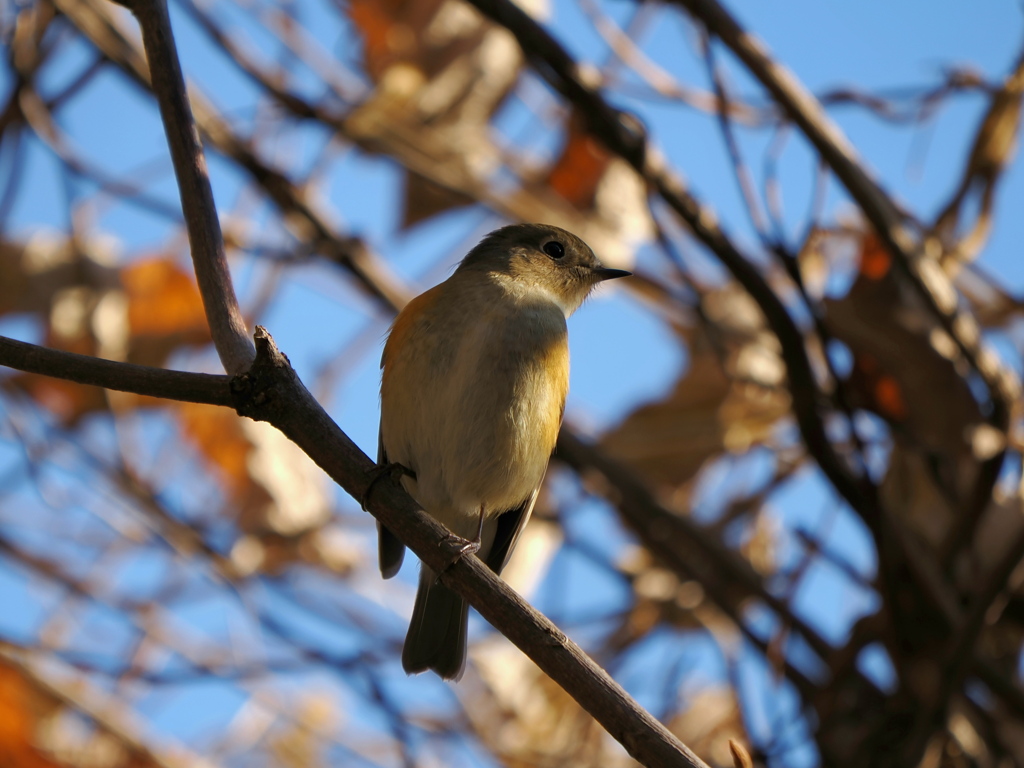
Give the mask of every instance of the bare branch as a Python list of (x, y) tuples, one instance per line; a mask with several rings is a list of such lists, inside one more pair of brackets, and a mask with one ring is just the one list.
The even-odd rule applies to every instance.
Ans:
[[(991, 228), (996, 187), (1013, 154), (1019, 131), (1021, 103), (1024, 92), (1024, 55), (1022, 55), (1001, 88), (992, 97), (991, 103), (977, 130), (961, 181), (951, 198), (936, 218), (932, 230), (947, 243), (947, 258), (953, 258), (964, 263), (973, 261), (986, 242)], [(967, 194), (976, 189), (980, 198), (980, 205), (969, 232), (959, 236), (957, 231)]]
[(709, 76), (713, 84), (719, 107), (716, 111), (719, 127), (732, 164), (735, 177), (753, 227), (763, 242), (768, 239), (766, 226), (749, 168), (743, 158), (733, 125), (732, 114), (734, 101), (728, 90), (724, 75), (716, 61), (713, 41), (705, 35), (703, 41), (705, 65)]
[(466, 598), (484, 618), (522, 650), (589, 713), (640, 762), (648, 766), (686, 766), (694, 768), (707, 766), (650, 714), (640, 707), (608, 674), (546, 618), (530, 606), (478, 558), (461, 556), (461, 542), (421, 509), (396, 482), (390, 480), (371, 483), (376, 465), (330, 418), (303, 385), (264, 328), (256, 328), (257, 358), (251, 370), (233, 382), (239, 414), (272, 423), (307, 453), (326, 472), (355, 499), (363, 499), (367, 509), (415, 552), (424, 564), (441, 575), (439, 580)]
[[(1000, 407), (1017, 383), (981, 343), (1011, 326), (1023, 303), (974, 265), (953, 261), (978, 243), (1017, 130), (1019, 86), (963, 70), (942, 71), (936, 84), (811, 94), (711, 0), (641, 5), (613, 13), (592, 0), (577, 0), (606, 42), (588, 40), (599, 71), (555, 39), (511, 0), (471, 0), (516, 39), (549, 91), (523, 72), (523, 57), (504, 31), (463, 8), (474, 34), (433, 40), (450, 22), (436, 2), (384, 8), (372, 0), (277, 9), (228, 2), (180, 5), (216, 56), (189, 87), (178, 130), (242, 174), (233, 227), (224, 223), (215, 257), (239, 252), (256, 271), (247, 304), (250, 319), (294, 293), (329, 302), (340, 287), (357, 304), (329, 310), (342, 313), (344, 340), (314, 362), (330, 392), (363, 370), (385, 319), (412, 296), (397, 268), (434, 280), (443, 266), (402, 259), (391, 267), (339, 221), (326, 192), (351, 169), (350, 152), (375, 168), (390, 157), (420, 212), (454, 201), (479, 204), (450, 219), (482, 231), (494, 214), (512, 220), (553, 217), (603, 251), (648, 241), (651, 218), (664, 255), (643, 253), (629, 302), (651, 312), (687, 359), (673, 389), (656, 407), (636, 445), (618, 461), (563, 424), (556, 457), (582, 481), (550, 485), (518, 562), (568, 633), (596, 641), (587, 647), (601, 665), (621, 679), (654, 667), (650, 649), (671, 633), (655, 679), (639, 680), (652, 714), (710, 762), (738, 765), (745, 756), (725, 750), (731, 736), (761, 764), (784, 762), (787, 751), (818, 748), (823, 764), (905, 766), (924, 754), (981, 766), (988, 760), (1021, 762), (1010, 733), (1024, 711), (1017, 661), (1023, 637), (1019, 468), (1004, 465), (1022, 446), (1017, 422), (1007, 431)], [(93, 159), (89, 135), (68, 117), (97, 96), (85, 87), (99, 74), (120, 93), (152, 103), (152, 77), (135, 21), (113, 3), (164, 15), (169, 0), (45, 0), (3, 15), (16, 21), (9, 54), (0, 58), (14, 85), (0, 109), (8, 178), (0, 182), (0, 221), (13, 231), (1, 249), (0, 311), (37, 325), (50, 350), (0, 338), (0, 363), (34, 373), (0, 372), (0, 389), (10, 394), (0, 422), (12, 450), (0, 470), (0, 499), (30, 501), (0, 519), (0, 559), (60, 595), (33, 631), (36, 659), (97, 680), (129, 705), (148, 687), (220, 677), (249, 702), (213, 737), (211, 755), (242, 762), (252, 753), (302, 747), (302, 763), (383, 761), (410, 765), (471, 743), (500, 762), (599, 762), (613, 746), (574, 698), (614, 727), (616, 738), (651, 741), (658, 726), (629, 724), (636, 714), (558, 633), (479, 574), (390, 484), (374, 487), (370, 507), (524, 649), (524, 659), (500, 637), (475, 644), (471, 673), (445, 711), (423, 711), (395, 688), (442, 688), (433, 677), (394, 682), (399, 635), (389, 609), (409, 597), (407, 580), (379, 582), (366, 541), (374, 522), (343, 500), (339, 513), (306, 453), (362, 501), (370, 463), (321, 412), (262, 330), (260, 356), (237, 376), (206, 377), (157, 369), (209, 336), (191, 278), (173, 271), (186, 296), (152, 291), (136, 245), (118, 287), (98, 212), (111, 203), (173, 213), (167, 249), (181, 249), (181, 210), (147, 194), (151, 165)], [(942, 106), (970, 89), (990, 107), (948, 209), (929, 230), (925, 217), (900, 207), (826, 116), (847, 105), (875, 120), (922, 129)], [(695, 195), (616, 98), (632, 98), (642, 119), (666, 109), (713, 130), (717, 118), (758, 237), (748, 247)], [(330, 677), (376, 715), (365, 741), (355, 729), (325, 731), (312, 691), (285, 702), (273, 692), (279, 673), (306, 670)], [(687, 40), (698, 64), (705, 53), (708, 84), (692, 91), (646, 55), (649, 23), (680, 21), (679, 5), (696, 13)], [(870, 296), (906, 311), (870, 328), (893, 359), (871, 357), (849, 340), (834, 308), (843, 301), (867, 314), (877, 307), (853, 290), (837, 298), (853, 268), (890, 292)], [(21, 230), (35, 198), (23, 157), (55, 155), (69, 240)], [(231, 634), (209, 640), (175, 625), (177, 610), (212, 597), (231, 603)], [(797, 165), (814, 177), (804, 229), (793, 246), (783, 221), (783, 179)], [(826, 189), (844, 157), (852, 168), (845, 192), (868, 228), (855, 222), (830, 224)], [(560, 600), (585, 570), (622, 588), (614, 605)], [(242, 73), (253, 109), (224, 113), (199, 91)], [(229, 412), (169, 403), (154, 417), (135, 415), (156, 400), (112, 396), (96, 386), (221, 405), (268, 422), (249, 424)], [(739, 129), (766, 140), (763, 190), (755, 190), (740, 152)], [(94, 650), (91, 615), (102, 612), (129, 635), (125, 648)], [(295, 609), (332, 632), (349, 629), (354, 644), (307, 636), (290, 624)], [(607, 499), (633, 537), (605, 539), (583, 511), (605, 519)], [(644, 762), (694, 764), (670, 739), (653, 746)], [(725, 673), (688, 651), (706, 634), (719, 646)], [(810, 161), (785, 150), (787, 137), (819, 129)], [(841, 605), (810, 602), (823, 576), (852, 598)], [(138, 558), (161, 563), (155, 582), (119, 578)], [(482, 74), (497, 84), (498, 113), (463, 95), (477, 96)], [(96, 49), (53, 77), (65, 47), (83, 41)], [(629, 178), (629, 210), (606, 206), (617, 176)], [(328, 51), (310, 25), (328, 19), (344, 33)], [(800, 510), (808, 483), (832, 482), (820, 504)], [(56, 348), (148, 363), (152, 369), (55, 352)], [(943, 356), (941, 381), (916, 353)], [(1024, 355), (1018, 339), (999, 345), (1005, 360)], [(566, 674), (581, 677), (570, 697), (556, 684)], [(169, 651), (184, 658), (181, 670), (161, 666)], [(478, 148), (485, 163), (453, 163)], [(324, 285), (322, 261), (342, 267)], [(553, 138), (564, 135), (563, 155), (552, 161)]]
[(234, 405), (229, 388), (230, 376), (173, 371), (101, 359), (69, 352), (54, 350), (0, 336), (0, 365), (24, 371), (119, 391), (172, 400), (226, 406)]
[(147, 55), (152, 86), (158, 102), (175, 171), (197, 279), (214, 343), (226, 371), (233, 375), (248, 369), (255, 354), (233, 287), (203, 150), (187, 96), (171, 28), (165, 0), (126, 0), (125, 4), (138, 19)]
[(459, 557), (460, 546), (442, 526), (420, 510), (398, 485), (377, 483), (367, 498), (375, 464), (338, 428), (301, 383), (266, 331), (257, 329), (258, 356), (251, 370), (233, 380), (228, 394), (228, 377), (163, 371), (50, 350), (0, 337), (0, 363), (21, 369), (90, 384), (183, 400), (182, 391), (204, 395), (195, 401), (223, 405), (233, 402), (240, 414), (275, 424), (353, 497), (366, 500), (368, 510), (395, 532), (427, 565), (441, 574), (441, 580), (467, 598), (488, 621), (515, 643), (599, 721), (637, 759), (647, 765), (705, 766), (703, 762), (624, 692), (590, 657), (513, 591), (478, 558)]

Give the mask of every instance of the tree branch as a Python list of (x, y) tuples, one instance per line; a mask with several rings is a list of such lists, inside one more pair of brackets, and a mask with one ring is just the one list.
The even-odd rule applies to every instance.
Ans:
[(520, 648), (618, 740), (635, 759), (648, 766), (678, 766), (706, 768), (704, 763), (651, 715), (639, 706), (616, 682), (559, 629), (512, 590), (477, 557), (459, 557), (461, 544), (442, 526), (424, 513), (397, 483), (383, 481), (370, 485), (376, 464), (351, 441), (308, 392), (264, 328), (256, 328), (256, 359), (250, 371), (234, 377), (174, 372), (60, 352), (0, 337), (0, 365), (73, 381), (159, 397), (235, 407), (239, 414), (273, 424), (308, 454), (336, 482), (356, 499), (365, 499), (368, 510), (406, 543), (427, 566), (441, 574), (441, 581), (465, 597), (495, 628)]
[(158, 103), (175, 172), (189, 239), (194, 267), (212, 337), (225, 370), (231, 374), (241, 373), (249, 367), (255, 354), (233, 287), (203, 150), (187, 96), (165, 0), (124, 0), (123, 4), (132, 11), (139, 23), (148, 60), (152, 87)]
[(23, 371), (109, 389), (166, 399), (223, 406), (234, 406), (229, 386), (230, 376), (174, 371), (102, 359), (69, 352), (54, 350), (0, 336), (0, 365)]
[(239, 414), (270, 422), (304, 450), (325, 472), (354, 498), (364, 500), (368, 510), (402, 540), (431, 569), (441, 574), (440, 581), (467, 599), (485, 619), (522, 650), (620, 742), (633, 757), (646, 766), (681, 766), (706, 768), (706, 764), (650, 714), (640, 707), (609, 675), (547, 619), (528, 604), (477, 557), (460, 557), (461, 542), (425, 513), (399, 485), (389, 479), (371, 483), (376, 465), (328, 416), (298, 378), (265, 329), (256, 328), (257, 357), (250, 371), (235, 378), (232, 385)]

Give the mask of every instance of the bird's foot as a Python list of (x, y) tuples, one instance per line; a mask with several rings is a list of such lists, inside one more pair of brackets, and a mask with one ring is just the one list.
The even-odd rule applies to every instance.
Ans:
[(368, 472), (369, 478), (368, 484), (360, 500), (362, 510), (367, 512), (367, 504), (371, 493), (376, 484), (387, 476), (392, 482), (398, 482), (402, 476), (408, 476), (416, 480), (416, 473), (398, 462), (389, 462), (389, 463), (378, 465)]
[(449, 555), (449, 559), (439, 574), (445, 572), (465, 557), (479, 553), (481, 546), (481, 541), (479, 538), (473, 539), (467, 539), (454, 533), (450, 532), (443, 543)]
[(481, 541), (479, 537), (472, 540), (457, 537), (460, 541), (461, 545), (457, 552), (457, 558), (461, 558), (467, 556), (477, 554), (481, 547)]

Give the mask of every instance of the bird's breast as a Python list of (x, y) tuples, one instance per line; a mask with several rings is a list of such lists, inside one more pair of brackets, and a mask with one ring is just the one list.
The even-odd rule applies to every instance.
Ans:
[[(445, 312), (431, 318), (429, 311), (417, 322), (397, 321), (385, 351), (382, 391), (382, 436), (390, 460), (405, 464), (416, 472), (417, 499), (430, 511), (430, 506), (451, 506), (463, 515), (475, 514), (481, 505), (495, 514), (518, 505), (540, 485), (557, 436), (568, 386), (569, 358), (564, 313), (551, 302), (498, 302), (496, 300), (454, 321)], [(396, 331), (409, 337), (396, 344)]]

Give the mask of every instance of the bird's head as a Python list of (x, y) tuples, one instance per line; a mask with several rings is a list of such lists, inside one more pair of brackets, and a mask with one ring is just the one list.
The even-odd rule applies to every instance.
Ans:
[(544, 296), (560, 306), (567, 316), (576, 310), (595, 286), (605, 280), (628, 276), (631, 272), (605, 267), (586, 243), (574, 234), (553, 225), (528, 223), (505, 226), (487, 235), (465, 258), (460, 266), (459, 270), (481, 270), (504, 277), (503, 282), (526, 295)]

